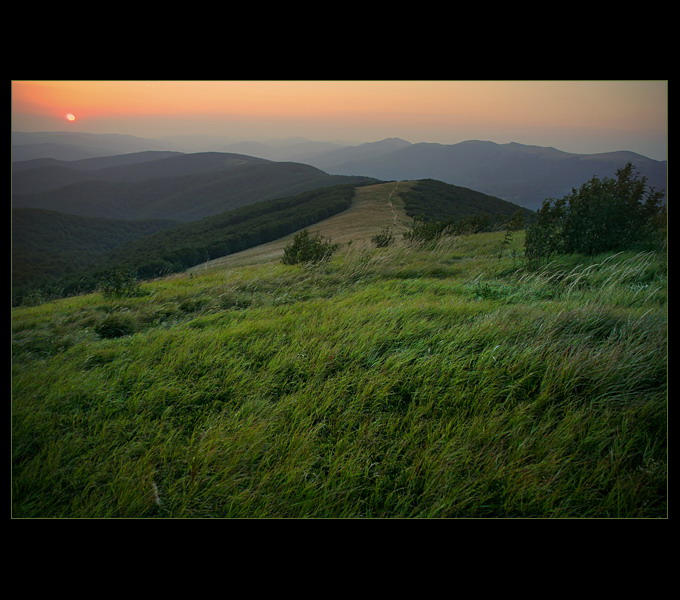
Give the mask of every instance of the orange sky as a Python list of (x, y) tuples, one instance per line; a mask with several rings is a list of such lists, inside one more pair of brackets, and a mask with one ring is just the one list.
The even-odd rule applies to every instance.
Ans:
[[(355, 143), (379, 140), (386, 137), (401, 137), (412, 142), (456, 143), (468, 139), (547, 145), (574, 152), (599, 152), (628, 149), (659, 159), (667, 159), (667, 81), (262, 81), (12, 81), (13, 131), (57, 131), (68, 130), (101, 133), (122, 133), (147, 137), (193, 133), (221, 135), (235, 139), (260, 139), (298, 136), (318, 140), (338, 140)], [(69, 112), (75, 119), (65, 119)]]

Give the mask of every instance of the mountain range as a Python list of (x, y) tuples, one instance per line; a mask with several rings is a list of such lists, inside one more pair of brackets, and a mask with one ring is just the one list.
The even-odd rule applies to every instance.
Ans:
[(188, 154), (163, 151), (147, 151), (128, 155), (67, 161), (52, 159), (37, 159), (13, 163), (13, 209), (30, 208), (51, 210), (75, 215), (116, 219), (169, 219), (189, 221), (220, 213), (252, 203), (334, 185), (374, 180), (361, 176), (330, 175), (313, 166), (290, 162), (276, 162), (254, 157), (230, 153), (208, 152)]
[(434, 179), (486, 193), (531, 209), (539, 208), (545, 199), (562, 197), (593, 177), (613, 177), (616, 171), (628, 162), (633, 163), (640, 174), (648, 178), (648, 184), (659, 189), (666, 189), (666, 161), (656, 161), (635, 153), (626, 151), (596, 154), (572, 154), (550, 147), (529, 146), (517, 143), (499, 144), (493, 142), (472, 140), (450, 145), (431, 143), (412, 144), (399, 139), (388, 139), (380, 142), (332, 151), (307, 162), (326, 171), (338, 174), (370, 175), (379, 179)]
[(226, 140), (213, 136), (180, 136), (155, 140), (131, 136), (64, 133), (37, 133), (13, 132), (12, 137), (13, 161), (50, 157), (64, 161), (125, 153), (142, 153), (146, 151), (205, 152), (231, 153), (264, 160), (302, 163), (334, 175), (359, 175), (384, 180), (434, 179), (483, 192), (534, 210), (546, 199), (562, 197), (592, 177), (611, 177), (628, 162), (633, 163), (639, 173), (648, 179), (647, 183), (658, 189), (667, 189), (667, 161), (657, 161), (633, 152), (625, 151), (591, 154), (575, 154), (553, 148), (514, 143), (500, 144), (489, 141), (470, 140), (454, 144), (414, 143), (398, 138), (393, 138), (356, 145), (340, 142), (317, 142), (298, 138), (260, 142)]
[[(347, 208), (351, 202), (340, 190), (390, 181), (421, 182), (404, 198), (407, 216), (441, 220), (482, 214), (506, 218), (521, 207), (529, 214), (547, 198), (561, 197), (594, 176), (611, 176), (628, 161), (658, 189), (666, 188), (666, 161), (655, 161), (628, 151), (589, 155), (570, 154), (553, 148), (477, 141), (449, 145), (409, 142), (396, 137), (355, 146), (332, 142), (314, 142), (297, 138), (279, 141), (231, 143), (201, 136), (161, 141), (128, 136), (61, 133), (29, 134), (13, 133), (12, 202), (13, 281), (16, 291), (71, 276), (77, 279), (87, 266), (128, 263), (134, 255), (141, 257), (134, 268), (143, 277), (180, 270), (275, 238)], [(200, 147), (211, 150), (186, 152)], [(293, 160), (304, 156), (305, 162)]]

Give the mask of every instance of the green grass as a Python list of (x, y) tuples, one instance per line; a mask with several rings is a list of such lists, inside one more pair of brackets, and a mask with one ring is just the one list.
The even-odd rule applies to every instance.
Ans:
[(276, 262), (174, 276), (142, 285), (145, 296), (113, 300), (94, 294), (13, 310), (13, 517), (20, 518), (663, 518), (667, 517), (667, 281), (665, 256), (630, 252), (592, 257), (563, 257), (538, 271), (526, 271), (521, 254), (522, 234), (514, 233), (512, 245), (498, 259), (503, 232), (447, 240), (431, 247), (345, 245), (330, 263), (309, 270)]

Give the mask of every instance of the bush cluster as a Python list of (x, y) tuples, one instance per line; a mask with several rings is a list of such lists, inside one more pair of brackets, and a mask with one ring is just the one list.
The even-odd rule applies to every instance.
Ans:
[(329, 259), (338, 248), (338, 244), (332, 244), (330, 239), (324, 239), (319, 232), (311, 234), (306, 228), (296, 234), (292, 242), (284, 248), (284, 255), (281, 262), (288, 265), (301, 264), (315, 264)]
[(134, 274), (121, 270), (117, 270), (104, 276), (101, 281), (99, 288), (103, 296), (107, 298), (119, 298), (134, 297), (143, 295), (140, 284)]
[(332, 244), (330, 239), (325, 238), (319, 233), (309, 233), (308, 229), (304, 229), (294, 235), (293, 241), (284, 248), (282, 261), (284, 265), (295, 265), (307, 263), (315, 264), (329, 259), (338, 248), (338, 244)]
[(380, 248), (387, 247), (395, 243), (395, 238), (390, 229), (391, 228), (383, 228), (380, 233), (372, 237), (371, 240), (375, 247)]
[(636, 173), (632, 164), (628, 164), (616, 171), (616, 178), (593, 178), (561, 199), (552, 201), (546, 199), (537, 213), (537, 220), (527, 229), (525, 247), (526, 256), (531, 260), (540, 260), (556, 254), (582, 254), (591, 256), (602, 252), (625, 249), (640, 245), (655, 246), (663, 242), (665, 235), (665, 208), (660, 204), (665, 194), (646, 185), (647, 178)]

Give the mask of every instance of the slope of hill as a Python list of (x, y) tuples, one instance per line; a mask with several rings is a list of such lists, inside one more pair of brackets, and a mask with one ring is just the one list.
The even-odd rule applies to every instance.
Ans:
[(518, 209), (527, 218), (532, 217), (532, 212), (513, 203), (467, 188), (429, 179), (417, 181), (404, 196), (405, 210), (410, 217), (428, 220), (453, 222), (468, 217), (480, 215), (487, 215), (497, 220), (509, 220)]
[[(137, 165), (165, 159), (182, 155), (177, 152), (148, 151), (142, 152), (70, 161), (65, 161), (49, 158), (34, 159), (25, 161), (12, 162), (12, 193), (16, 196), (53, 190), (63, 186), (92, 180), (111, 181), (127, 181), (136, 174), (143, 179), (152, 178), (152, 169), (147, 177), (140, 173), (140, 169), (134, 169), (133, 165)], [(125, 176), (129, 171), (130, 177)], [(147, 167), (142, 167), (142, 172)]]
[(138, 238), (128, 243), (118, 245), (109, 252), (100, 255), (83, 268), (58, 280), (60, 295), (66, 295), (90, 291), (100, 284), (102, 279), (115, 272), (131, 273), (136, 278), (147, 279), (183, 271), (197, 264), (280, 238), (349, 208), (356, 186), (352, 183), (308, 191), (294, 196), (258, 202), (217, 215), (186, 223), (181, 223), (153, 234)]
[(397, 245), (387, 248), (344, 246), (330, 262), (313, 269), (274, 263), (175, 276), (143, 284), (144, 296), (111, 300), (98, 293), (12, 310), (12, 517), (17, 518), (548, 518), (663, 519), (668, 517), (667, 266), (664, 255), (623, 253), (593, 257), (561, 257), (539, 273), (523, 270), (520, 235), (513, 236), (512, 251), (498, 258), (503, 232), (466, 236), (432, 247)]
[[(370, 240), (384, 228), (389, 228), (396, 234), (404, 233), (409, 227), (412, 219), (405, 213), (402, 195), (416, 183), (403, 181), (367, 185), (357, 187), (350, 208), (309, 226), (308, 230), (312, 233), (318, 233), (336, 243), (361, 247), (370, 244)], [(287, 236), (203, 263), (189, 270), (202, 272), (272, 261), (282, 258), (285, 246), (291, 242), (295, 234), (291, 233)]]
[(178, 222), (166, 220), (114, 220), (70, 215), (38, 209), (12, 209), (12, 298), (17, 303), (33, 289), (48, 286), (69, 277), (120, 245), (176, 226)]
[[(362, 147), (349, 148), (314, 159), (309, 158), (308, 163), (333, 173), (363, 175), (384, 179), (434, 179), (477, 190), (532, 209), (538, 208), (545, 199), (562, 197), (592, 177), (611, 177), (628, 162), (632, 162), (641, 175), (648, 177), (648, 184), (659, 189), (666, 189), (666, 161), (656, 161), (631, 152), (617, 152), (585, 155), (563, 152), (557, 149), (511, 143), (505, 144), (472, 140), (451, 145), (428, 143), (417, 143), (394, 149), (386, 145), (387, 152), (366, 156)], [(331, 160), (334, 155), (341, 159)]]
[(61, 160), (53, 158), (39, 158), (21, 161), (16, 161), (12, 162), (12, 170), (13, 174), (25, 170), (45, 166), (61, 166), (76, 170), (86, 170), (95, 171), (101, 169), (129, 164), (140, 163), (163, 159), (183, 154), (182, 152), (174, 151), (141, 151), (139, 152), (129, 153), (117, 155), (109, 155), (97, 157), (74, 160)]
[(13, 176), (12, 187), (14, 196), (20, 197), (25, 195), (54, 190), (67, 185), (97, 181), (112, 183), (125, 183), (147, 181), (179, 176), (215, 173), (251, 165), (267, 164), (271, 161), (243, 155), (209, 152), (192, 154), (160, 152), (145, 152), (126, 155), (100, 157), (75, 161), (57, 161), (48, 158), (50, 164), (42, 164), (40, 160), (13, 162)]
[[(16, 171), (13, 184), (13, 206), (19, 208), (38, 208), (84, 216), (92, 216), (116, 219), (157, 219), (194, 220), (261, 200), (280, 197), (331, 185), (364, 181), (365, 177), (332, 176), (314, 167), (297, 163), (279, 163), (242, 155), (210, 152), (212, 153), (180, 154), (142, 162), (137, 161), (93, 170), (51, 165)], [(44, 189), (37, 193), (21, 193), (23, 189)], [(74, 182), (67, 185), (58, 185), (67, 180)]]
[[(489, 224), (507, 222), (518, 210), (524, 212), (527, 219), (533, 216), (531, 212), (517, 205), (469, 189), (431, 180), (380, 183), (358, 187), (351, 206), (348, 210), (319, 222), (308, 228), (313, 234), (317, 232), (336, 243), (363, 246), (370, 245), (371, 239), (386, 227), (399, 236), (410, 229), (414, 218), (451, 222), (471, 216), (487, 215)], [(282, 256), (284, 247), (293, 240), (293, 233), (282, 238), (201, 264), (192, 270), (202, 270), (252, 264), (274, 260)]]
[[(147, 278), (191, 268), (203, 269), (219, 266), (259, 262), (280, 256), (296, 231), (307, 226), (338, 243), (366, 244), (386, 226), (396, 235), (409, 229), (412, 218), (426, 216), (444, 221), (452, 221), (472, 215), (485, 215), (490, 222), (507, 220), (521, 207), (474, 191), (435, 181), (411, 181), (356, 186), (352, 184), (324, 188), (277, 200), (259, 202), (234, 210), (188, 223), (169, 222), (175, 226), (150, 236), (139, 236), (126, 245), (118, 242), (126, 229), (117, 221), (97, 220), (26, 209), (14, 209), (17, 215), (37, 214), (42, 217), (29, 226), (22, 220), (17, 220), (16, 282), (38, 285), (48, 269), (51, 276), (43, 279), (63, 288), (64, 293), (90, 289), (108, 272), (123, 270), (136, 273), (138, 277)], [(89, 251), (90, 237), (85, 236), (81, 246), (64, 233), (64, 222), (70, 225), (93, 223), (92, 233), (97, 241), (97, 232), (103, 235), (105, 225), (114, 229), (115, 235), (109, 235), (106, 243)], [(74, 252), (83, 253), (66, 269), (59, 270), (54, 256), (62, 261)], [(53, 253), (49, 260), (41, 261), (41, 251)], [(26, 293), (27, 285), (17, 285), (19, 295)], [(52, 228), (49, 215), (59, 216)]]

